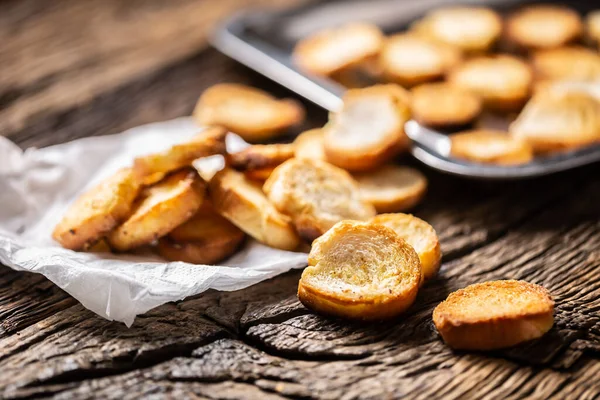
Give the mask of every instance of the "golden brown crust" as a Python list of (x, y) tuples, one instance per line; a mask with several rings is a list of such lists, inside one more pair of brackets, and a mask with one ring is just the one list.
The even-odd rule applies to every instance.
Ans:
[(320, 238), (314, 241), (309, 257), (309, 265), (303, 272), (298, 289), (298, 297), (305, 306), (320, 313), (352, 319), (363, 320), (377, 320), (391, 318), (403, 312), (413, 303), (417, 293), (421, 273), (419, 259), (414, 250), (392, 230), (381, 225), (352, 221), (341, 221)]
[(437, 234), (431, 225), (421, 219), (409, 214), (397, 213), (382, 214), (372, 218), (369, 222), (382, 225), (392, 229), (404, 240), (415, 249), (420, 259), (422, 271), (422, 277), (421, 284), (427, 280), (431, 279), (438, 273), (441, 263), (442, 254), (439, 240)]
[(287, 161), (277, 167), (265, 183), (263, 189), (269, 199), (277, 209), (291, 217), (300, 236), (309, 241), (321, 235), (338, 222), (345, 219), (365, 220), (375, 215), (375, 208), (361, 199), (359, 190), (356, 181), (345, 171), (321, 160), (303, 159), (294, 158)]
[(383, 42), (383, 34), (377, 26), (364, 23), (351, 23), (335, 28), (322, 30), (298, 42), (293, 53), (295, 63), (303, 70), (318, 75), (331, 75), (343, 69), (360, 63), (378, 54)]
[(505, 55), (496, 55), (494, 56), (478, 57), (471, 59), (460, 65), (451, 72), (448, 78), (450, 83), (466, 90), (471, 91), (482, 98), (486, 107), (493, 110), (502, 111), (512, 111), (519, 110), (529, 98), (533, 81), (533, 74), (529, 65), (516, 57)]
[(533, 151), (530, 145), (525, 141), (510, 135), (506, 132), (490, 130), (474, 130), (454, 134), (450, 136), (452, 145), (451, 152), (454, 157), (460, 158), (475, 162), (505, 165), (515, 165), (529, 163), (533, 158)]
[(106, 179), (83, 194), (72, 204), (54, 230), (52, 236), (62, 247), (74, 250), (83, 250), (93, 245), (130, 215), (133, 203), (140, 189), (140, 184), (134, 171), (130, 168), (125, 168)]
[(243, 85), (228, 83), (214, 85), (204, 91), (194, 109), (193, 116), (198, 123), (204, 125), (219, 125), (237, 134), (249, 142), (260, 142), (275, 138), (288, 128), (301, 122), (304, 118), (305, 112), (301, 104), (292, 99), (278, 99), (261, 90)]
[(534, 5), (525, 7), (509, 16), (506, 22), (506, 35), (508, 39), (520, 46), (532, 49), (552, 48), (564, 45), (577, 39), (581, 36), (583, 29), (582, 21), (577, 13), (569, 8), (564, 6), (554, 5)]
[(294, 140), (295, 154), (295, 158), (304, 158), (326, 160), (326, 156), (324, 152), (323, 138), (324, 138), (323, 130), (320, 127), (315, 129), (309, 130), (302, 133)]
[(548, 291), (541, 286), (523, 281), (507, 280), (487, 282), (471, 285), (450, 294), (447, 299), (436, 307), (433, 313), (433, 321), (446, 344), (456, 349), (479, 350), (491, 350), (513, 346), (523, 342), (541, 337), (552, 327), (554, 303)]
[(538, 79), (548, 80), (577, 81), (592, 81), (600, 79), (600, 56), (598, 52), (582, 47), (576, 46), (572, 46), (536, 51), (532, 57), (532, 64)]
[(294, 229), (290, 218), (277, 210), (268, 200), (263, 193), (258, 183), (250, 181), (242, 173), (226, 168), (214, 176), (209, 185), (209, 191), (212, 203), (218, 212), (243, 231), (257, 240), (272, 247), (287, 250), (293, 250), (297, 248), (300, 242), (299, 238)]
[(324, 150), (328, 161), (336, 166), (353, 171), (362, 171), (374, 168), (387, 162), (401, 150), (408, 146), (408, 140), (404, 131), (404, 126), (410, 117), (409, 94), (399, 86), (392, 84), (378, 85), (363, 89), (355, 89), (347, 91), (343, 97), (344, 103), (343, 108), (337, 113), (330, 115), (330, 121), (324, 128)]
[(270, 168), (272, 169), (294, 156), (294, 144), (268, 144), (266, 145), (252, 145), (243, 150), (229, 155), (229, 161), (231, 166), (236, 169), (242, 171), (252, 171)]
[(461, 58), (461, 53), (457, 48), (425, 37), (409, 33), (395, 34), (388, 38), (380, 54), (379, 60), (382, 70), (383, 76), (387, 79), (407, 87), (439, 79), (443, 77), (449, 69), (457, 65)]
[(353, 175), (358, 184), (361, 198), (368, 203), (373, 204), (378, 213), (389, 212), (404, 211), (413, 207), (421, 201), (427, 189), (427, 179), (422, 173), (412, 168), (393, 165), (386, 165), (375, 170), (356, 174)]
[(587, 37), (593, 41), (596, 44), (600, 43), (600, 10), (596, 10), (589, 13), (586, 18), (586, 29)]
[(591, 94), (580, 91), (575, 92), (565, 91), (546, 91), (536, 96), (530, 101), (517, 118), (510, 126), (509, 130), (512, 136), (528, 142), (536, 152), (548, 152), (566, 150), (580, 147), (595, 143), (600, 142), (600, 102)]
[(143, 180), (145, 185), (150, 185), (159, 181), (167, 174), (173, 171), (192, 165), (193, 161), (199, 158), (219, 154), (225, 154), (226, 150), (225, 142), (226, 130), (220, 127), (210, 127), (200, 133), (187, 142), (175, 145), (163, 152), (148, 155), (139, 157), (134, 160), (134, 170), (138, 177)]
[(124, 251), (150, 243), (165, 235), (194, 215), (201, 205), (205, 197), (206, 185), (193, 168), (186, 168), (169, 175), (157, 183), (145, 189), (135, 203), (130, 217), (111, 232), (107, 237), (110, 247), (119, 251)]
[(482, 108), (482, 102), (480, 98), (470, 91), (443, 82), (420, 85), (412, 89), (411, 94), (411, 108), (413, 118), (422, 124), (433, 128), (442, 129), (446, 129), (464, 126), (470, 124), (480, 115)]

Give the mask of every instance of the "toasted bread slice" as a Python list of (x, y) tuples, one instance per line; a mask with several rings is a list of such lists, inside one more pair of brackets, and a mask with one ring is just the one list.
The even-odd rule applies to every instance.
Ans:
[(193, 114), (194, 119), (201, 125), (219, 125), (237, 134), (249, 142), (261, 142), (272, 139), (284, 133), (286, 129), (301, 122), (305, 115), (304, 109), (300, 103), (291, 99), (277, 99), (264, 91), (243, 85), (228, 83), (224, 83), (215, 85), (204, 91), (198, 101)]
[(404, 240), (414, 248), (419, 257), (421, 263), (422, 277), (421, 283), (434, 277), (438, 272), (440, 267), (442, 254), (439, 239), (433, 227), (421, 219), (409, 214), (396, 213), (390, 214), (382, 214), (372, 218), (369, 222), (386, 226), (392, 229)]
[(477, 57), (469, 60), (454, 69), (448, 77), (450, 83), (459, 87), (473, 92), (482, 98), (486, 107), (492, 110), (501, 111), (518, 111), (529, 98), (533, 81), (533, 75), (529, 65), (516, 57), (505, 55), (495, 55), (497, 56)]
[(371, 169), (383, 164), (397, 154), (399, 150), (408, 147), (408, 140), (404, 131), (404, 126), (410, 117), (409, 94), (399, 86), (392, 84), (378, 85), (363, 89), (355, 89), (347, 91), (343, 98), (344, 104), (342, 109), (337, 113), (331, 114), (329, 123), (324, 127), (324, 150), (328, 161), (337, 166), (352, 171), (359, 171)]
[(478, 53), (486, 51), (490, 49), (499, 37), (502, 31), (502, 21), (499, 15), (494, 11), (488, 8), (480, 7), (454, 6), (453, 7), (439, 8), (431, 12), (422, 20), (416, 26), (416, 33), (424, 35), (446, 44), (453, 45), (466, 52), (473, 53)]
[(541, 286), (523, 281), (511, 280), (501, 280), (474, 284), (450, 294), (447, 299), (438, 305), (433, 312), (433, 322), (447, 345), (455, 349), (476, 350), (491, 350), (509, 347), (543, 336), (553, 326), (553, 315), (554, 303), (548, 291)]
[(373, 206), (361, 199), (360, 192), (356, 182), (347, 172), (328, 163), (318, 160), (293, 158), (287, 161), (276, 168), (263, 187), (264, 192), (277, 209), (291, 217), (300, 236), (307, 240), (311, 241), (320, 236), (335, 224), (343, 219), (365, 220), (375, 215), (375, 210)]
[(472, 130), (451, 135), (451, 152), (453, 156), (471, 161), (482, 163), (488, 163), (504, 165), (511, 165), (524, 164), (530, 162), (533, 158), (533, 151), (531, 146), (525, 141), (510, 135), (506, 132), (490, 130)]
[(593, 41), (596, 45), (600, 43), (600, 10), (596, 10), (589, 13), (586, 18), (586, 29), (587, 37)]
[(84, 250), (95, 244), (101, 238), (129, 216), (134, 201), (139, 192), (140, 184), (134, 171), (130, 168), (124, 168), (81, 195), (70, 207), (52, 233), (53, 239), (60, 243), (62, 247), (74, 250)]
[(175, 145), (163, 152), (148, 155), (136, 158), (134, 162), (134, 169), (138, 177), (143, 180), (145, 185), (150, 185), (159, 181), (165, 177), (165, 175), (173, 171), (192, 165), (193, 161), (199, 158), (219, 154), (225, 154), (226, 150), (225, 139), (227, 131), (220, 127), (211, 127), (206, 129), (187, 142)]
[(591, 81), (600, 80), (600, 56), (597, 51), (576, 46), (570, 47), (563, 47), (545, 50), (541, 50), (534, 53), (532, 57), (532, 64), (539, 79), (561, 81)]
[(326, 156), (324, 150), (324, 146), (323, 142), (324, 134), (322, 128), (318, 128), (303, 132), (294, 140), (295, 154), (295, 158), (304, 158), (326, 160)]
[(320, 238), (314, 241), (308, 260), (308, 267), (304, 270), (298, 286), (298, 298), (306, 307), (323, 314), (358, 320), (380, 320), (394, 317), (405, 311), (415, 300), (418, 290), (421, 274), (420, 262), (415, 250), (403, 240), (391, 229), (380, 225), (355, 221), (341, 221)]
[(387, 212), (403, 211), (411, 208), (421, 201), (427, 189), (427, 179), (423, 174), (413, 168), (394, 165), (387, 165), (372, 171), (354, 174), (359, 187), (361, 198), (365, 201), (374, 205), (378, 213)]
[(534, 5), (525, 7), (509, 16), (506, 22), (506, 35), (508, 39), (519, 46), (531, 49), (541, 49), (558, 47), (571, 42), (579, 38), (583, 31), (583, 25), (580, 17), (575, 11), (565, 6), (553, 5)]
[(298, 42), (293, 53), (295, 62), (302, 70), (318, 75), (330, 75), (344, 69), (362, 62), (378, 54), (382, 45), (384, 37), (379, 28), (373, 24), (359, 23), (351, 23), (336, 28), (323, 30)]
[(123, 223), (111, 232), (107, 237), (110, 247), (116, 250), (124, 251), (150, 243), (165, 235), (194, 215), (201, 205), (205, 197), (206, 185), (193, 168), (188, 167), (171, 174), (152, 186), (146, 188), (135, 202), (132, 213)]
[(231, 166), (237, 170), (246, 171), (252, 171), (268, 169), (272, 169), (294, 156), (294, 144), (268, 144), (266, 145), (253, 145), (243, 150), (229, 155), (229, 161)]
[(550, 152), (571, 149), (588, 145), (594, 143), (600, 142), (600, 103), (592, 94), (581, 92), (546, 91), (535, 96), (526, 106), (518, 117), (510, 126), (509, 132), (515, 137), (528, 142), (536, 152)]
[(285, 250), (295, 250), (301, 242), (294, 229), (291, 219), (277, 210), (267, 199), (261, 189), (259, 184), (248, 179), (241, 173), (231, 169), (225, 168), (214, 176), (209, 185), (209, 191), (212, 203), (218, 212), (247, 234), (259, 241), (269, 246)]
[(411, 92), (411, 108), (413, 118), (423, 125), (438, 129), (450, 129), (458, 127), (462, 127), (470, 124), (480, 115), (482, 108), (482, 101), (478, 96), (470, 91), (443, 82), (424, 84), (413, 88)]
[(387, 39), (380, 55), (379, 61), (382, 68), (383, 76), (387, 79), (407, 87), (440, 79), (451, 68), (458, 64), (461, 58), (461, 51), (454, 47), (422, 36), (408, 33), (394, 35)]
[(159, 254), (170, 261), (181, 261), (196, 264), (212, 264), (220, 261), (234, 254), (245, 238), (245, 233), (215, 211), (209, 201), (204, 201), (197, 213), (190, 219), (159, 240), (157, 248)]

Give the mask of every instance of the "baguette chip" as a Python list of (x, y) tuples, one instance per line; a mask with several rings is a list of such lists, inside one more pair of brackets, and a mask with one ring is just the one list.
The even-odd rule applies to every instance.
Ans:
[(404, 131), (404, 125), (410, 119), (409, 94), (405, 90), (393, 84), (375, 86), (363, 89), (355, 89), (347, 91), (343, 98), (344, 103), (343, 107), (339, 112), (331, 114), (329, 123), (324, 127), (324, 149), (328, 161), (337, 166), (352, 171), (361, 171), (371, 169), (383, 164), (394, 156), (401, 150), (408, 146), (408, 140)]
[(130, 215), (133, 203), (139, 191), (140, 186), (135, 173), (131, 168), (125, 168), (106, 179), (79, 197), (70, 207), (54, 230), (51, 236), (65, 248), (73, 250), (85, 250), (92, 246), (125, 219)]
[(226, 167), (215, 175), (209, 184), (209, 191), (213, 206), (222, 215), (243, 231), (255, 239), (269, 246), (285, 250), (295, 250), (301, 242), (294, 229), (291, 219), (277, 210), (264, 195), (259, 184), (248, 179), (241, 173)]
[(422, 173), (412, 168), (393, 165), (386, 165), (375, 170), (356, 174), (353, 175), (358, 184), (361, 196), (364, 201), (374, 205), (378, 213), (389, 212), (404, 211), (413, 207), (420, 202), (425, 194), (427, 187), (427, 180)]
[(135, 202), (132, 213), (124, 222), (110, 233), (107, 237), (110, 247), (119, 251), (125, 251), (133, 248), (152, 243), (168, 233), (194, 215), (201, 205), (205, 198), (206, 186), (204, 182), (193, 168), (189, 167), (169, 175), (157, 183), (144, 189), (140, 196)]
[(402, 313), (411, 306), (416, 297), (421, 277), (421, 269), (419, 259), (414, 249), (403, 240), (391, 229), (380, 225), (354, 221), (341, 221), (313, 243), (308, 259), (308, 267), (304, 270), (298, 286), (298, 298), (308, 308), (323, 314), (357, 320), (378, 320), (392, 318)]
[(229, 155), (229, 161), (231, 166), (236, 169), (244, 172), (247, 177), (251, 179), (264, 181), (269, 177), (275, 167), (294, 156), (294, 144), (269, 144), (267, 145), (253, 145), (243, 150)]
[(510, 135), (506, 132), (490, 130), (476, 130), (458, 133), (451, 135), (451, 152), (453, 156), (471, 161), (482, 163), (489, 163), (503, 165), (512, 165), (525, 164), (529, 162), (533, 159), (533, 151), (530, 145), (525, 141)]
[(577, 46), (572, 46), (536, 51), (532, 57), (532, 64), (538, 79), (557, 81), (596, 81), (600, 80), (600, 56), (597, 51)]
[(248, 142), (261, 142), (278, 137), (287, 129), (303, 121), (305, 113), (301, 104), (291, 99), (278, 99), (261, 90), (243, 85), (228, 83), (221, 83), (208, 88), (200, 97), (193, 113), (194, 118), (200, 125), (216, 125), (221, 126), (238, 135)]
[(323, 138), (324, 138), (323, 130), (319, 128), (303, 132), (294, 140), (295, 154), (295, 158), (302, 158), (326, 160), (326, 156), (324, 152)]
[(553, 326), (553, 317), (554, 303), (548, 291), (541, 286), (523, 281), (511, 280), (501, 280), (474, 284), (450, 294), (447, 299), (438, 305), (433, 312), (433, 321), (444, 341), (449, 346), (455, 349), (474, 350), (492, 350), (510, 347), (542, 336)]
[(589, 13), (586, 18), (586, 23), (587, 37), (593, 41), (596, 45), (600, 44), (600, 10), (596, 10)]
[(318, 160), (293, 158), (287, 161), (276, 168), (263, 187), (264, 192), (277, 209), (291, 217), (298, 232), (306, 241), (311, 241), (320, 236), (339, 221), (346, 219), (365, 220), (375, 215), (375, 208), (370, 204), (362, 200), (357, 183), (347, 172), (328, 163)]

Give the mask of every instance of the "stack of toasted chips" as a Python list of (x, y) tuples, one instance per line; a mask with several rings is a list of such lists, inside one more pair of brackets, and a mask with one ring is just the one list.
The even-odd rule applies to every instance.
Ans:
[[(318, 32), (300, 41), (293, 52), (296, 64), (306, 72), (329, 77), (350, 88), (360, 88), (383, 82), (392, 82), (411, 90), (410, 103), (413, 118), (426, 126), (445, 131), (462, 131), (453, 140), (453, 156), (474, 162), (513, 165), (529, 163), (535, 156), (558, 151), (567, 151), (600, 142), (600, 122), (596, 116), (600, 108), (600, 56), (597, 49), (600, 38), (600, 10), (589, 13), (585, 21), (576, 12), (565, 6), (537, 4), (518, 9), (504, 16), (491, 9), (483, 7), (457, 6), (435, 9), (411, 25), (407, 31), (386, 37), (376, 26), (364, 23), (352, 23)], [(489, 113), (499, 114), (509, 120), (520, 111), (521, 116), (505, 131), (477, 128)], [(335, 149), (330, 149), (328, 154), (334, 161)], [(351, 169), (354, 165), (342, 165)]]

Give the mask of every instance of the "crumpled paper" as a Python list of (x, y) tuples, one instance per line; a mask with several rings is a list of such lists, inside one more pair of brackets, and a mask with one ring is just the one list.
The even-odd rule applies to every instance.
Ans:
[[(122, 255), (76, 252), (59, 247), (51, 238), (51, 232), (69, 205), (79, 194), (124, 166), (130, 165), (134, 157), (163, 150), (176, 143), (182, 142), (198, 133), (200, 129), (189, 117), (134, 128), (120, 134), (86, 138), (41, 149), (28, 149), (24, 151), (4, 137), (0, 137), (0, 263), (17, 270), (41, 273), (92, 311), (105, 318), (123, 322), (130, 327), (136, 316), (167, 302), (175, 301), (212, 289), (228, 291), (241, 289), (292, 269), (304, 267), (307, 262), (307, 254), (277, 250), (251, 240), (236, 254), (218, 266), (196, 265), (180, 262), (165, 262), (158, 257), (150, 254)], [(241, 145), (228, 139), (228, 149)]]

